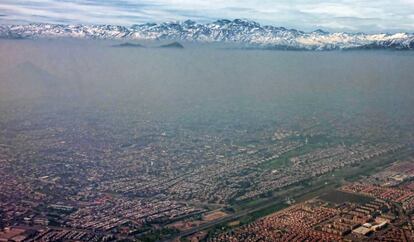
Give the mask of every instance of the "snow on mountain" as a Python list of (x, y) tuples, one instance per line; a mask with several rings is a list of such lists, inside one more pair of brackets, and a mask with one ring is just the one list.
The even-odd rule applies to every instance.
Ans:
[(109, 25), (75, 25), (41, 24), (17, 25), (0, 26), (0, 37), (5, 38), (59, 38), (63, 37), (80, 38), (115, 39), (142, 40), (172, 40), (176, 41), (213, 42), (235, 43), (250, 48), (298, 49), (311, 50), (356, 49), (414, 49), (414, 34), (405, 33), (389, 34), (339, 33), (330, 33), (322, 30), (318, 30), (311, 32), (305, 32), (281, 27), (267, 26), (263, 26), (256, 22), (252, 21), (237, 19), (231, 21), (223, 19), (210, 23), (204, 24), (200, 24), (190, 20), (182, 22), (151, 23), (135, 25), (128, 27)]

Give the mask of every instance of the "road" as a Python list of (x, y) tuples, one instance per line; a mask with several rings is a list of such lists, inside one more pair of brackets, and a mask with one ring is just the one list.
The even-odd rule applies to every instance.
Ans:
[(182, 237), (186, 237), (196, 233), (213, 227), (219, 224), (220, 224), (233, 221), (245, 216), (274, 206), (279, 205), (285, 201), (282, 199), (277, 199), (265, 204), (251, 209), (247, 209), (239, 212), (219, 219), (209, 222), (203, 224), (195, 228), (190, 229), (182, 232), (176, 235), (175, 234), (175, 238), (170, 238), (162, 240), (163, 241), (168, 242), (166, 241), (171, 241), (177, 238)]

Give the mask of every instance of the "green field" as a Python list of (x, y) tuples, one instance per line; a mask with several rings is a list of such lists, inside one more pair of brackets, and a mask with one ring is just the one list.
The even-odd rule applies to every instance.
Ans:
[(319, 197), (321, 199), (331, 203), (340, 204), (347, 202), (352, 203), (363, 205), (370, 202), (374, 201), (375, 199), (368, 197), (356, 194), (349, 193), (336, 190), (333, 190)]
[(263, 169), (275, 169), (287, 166), (290, 164), (290, 158), (302, 155), (310, 152), (318, 148), (322, 148), (326, 146), (326, 144), (322, 143), (317, 143), (313, 144), (308, 144), (299, 148), (295, 149), (284, 154), (278, 158), (264, 163), (260, 166)]

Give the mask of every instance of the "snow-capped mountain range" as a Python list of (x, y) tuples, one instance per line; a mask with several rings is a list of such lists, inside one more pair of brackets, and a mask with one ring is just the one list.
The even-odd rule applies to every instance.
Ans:
[(72, 25), (50, 24), (6, 25), (0, 25), (0, 37), (5, 38), (59, 38), (63, 37), (78, 38), (136, 40), (163, 40), (186, 41), (208, 43), (215, 42), (234, 43), (249, 48), (289, 49), (298, 50), (323, 50), (346, 49), (393, 49), (410, 50), (414, 49), (414, 33), (381, 34), (347, 33), (342, 32), (332, 33), (321, 30), (310, 32), (305, 32), (297, 30), (271, 26), (263, 26), (256, 22), (252, 21), (237, 19), (231, 21), (222, 19), (211, 23), (202, 24), (189, 20), (182, 22), (151, 23), (135, 25), (128, 27), (109, 25)]

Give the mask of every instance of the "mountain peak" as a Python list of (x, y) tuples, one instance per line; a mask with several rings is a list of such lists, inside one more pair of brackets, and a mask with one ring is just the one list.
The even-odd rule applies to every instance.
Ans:
[(311, 32), (317, 34), (326, 35), (330, 33), (321, 29), (317, 29)]

